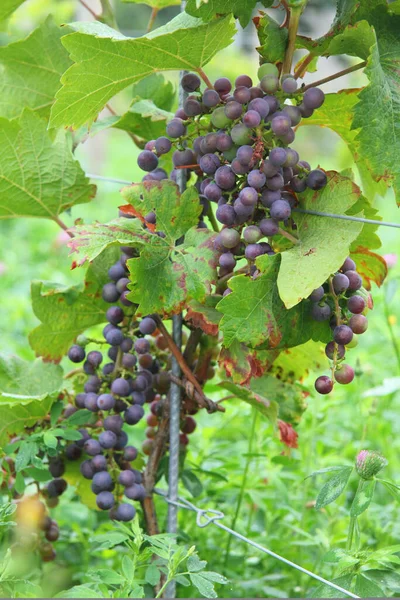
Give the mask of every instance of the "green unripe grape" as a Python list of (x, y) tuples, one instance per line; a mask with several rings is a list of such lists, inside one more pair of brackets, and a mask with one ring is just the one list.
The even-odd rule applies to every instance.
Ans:
[(223, 155), (226, 160), (230, 162), (235, 159), (237, 153), (238, 147), (239, 146), (234, 145), (233, 147), (228, 150), (223, 152)]
[(215, 128), (222, 129), (226, 127), (231, 123), (230, 119), (227, 118), (224, 111), (224, 107), (218, 107), (212, 112), (211, 117), (211, 121)]
[(246, 242), (253, 244), (258, 242), (263, 236), (261, 231), (258, 226), (250, 225), (243, 230), (243, 237)]
[(250, 129), (243, 124), (239, 123), (234, 126), (231, 131), (231, 136), (234, 143), (240, 146), (249, 144), (252, 139), (252, 134)]
[(273, 93), (277, 91), (279, 86), (279, 79), (274, 75), (267, 75), (262, 78), (262, 79), (260, 83), (260, 86), (263, 91), (267, 93)]
[(224, 228), (226, 229), (222, 229), (220, 233), (220, 237), (222, 242), (225, 247), (230, 249), (235, 247), (240, 241), (240, 236), (239, 232), (234, 229)]
[(358, 336), (355, 334), (353, 334), (353, 337), (350, 343), (346, 344), (346, 347), (349, 348), (353, 348), (357, 347), (358, 343)]
[(262, 80), (264, 76), (268, 75), (272, 75), (276, 77), (280, 76), (279, 75), (279, 71), (275, 64), (269, 63), (265, 63), (259, 67), (258, 72), (258, 76), (259, 80)]
[(82, 334), (78, 336), (76, 340), (76, 344), (82, 347), (85, 347), (89, 342), (89, 341), (85, 335)]

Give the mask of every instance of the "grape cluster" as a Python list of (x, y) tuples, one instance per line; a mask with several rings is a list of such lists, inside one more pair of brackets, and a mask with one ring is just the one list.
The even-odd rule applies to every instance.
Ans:
[[(282, 226), (295, 227), (291, 218), (292, 210), (297, 204), (297, 194), (309, 189), (318, 190), (327, 184), (326, 174), (320, 169), (312, 169), (290, 145), (295, 139), (294, 129), (303, 118), (309, 117), (324, 103), (324, 94), (319, 88), (310, 88), (303, 92), (297, 89), (297, 82), (291, 74), (280, 77), (277, 67), (269, 63), (261, 66), (258, 73), (260, 81), (255, 87), (250, 77), (242, 75), (236, 79), (234, 90), (229, 79), (221, 78), (215, 81), (214, 87), (200, 91), (200, 80), (197, 75), (189, 73), (182, 78), (182, 87), (189, 95), (166, 128), (166, 135), (148, 142), (138, 158), (138, 165), (147, 172), (143, 180), (162, 180), (168, 177), (167, 172), (158, 166), (160, 157), (172, 151), (173, 170), (169, 177), (175, 181), (179, 169), (184, 168), (197, 176), (196, 186), (200, 193), (204, 217), (210, 209), (210, 203), (217, 203), (216, 218), (224, 227), (215, 240), (215, 248), (220, 253), (219, 262), (222, 275), (232, 272), (239, 258), (246, 258), (250, 263), (263, 254), (274, 254), (271, 238), (283, 232)], [(156, 223), (156, 214), (150, 213), (150, 223)], [(207, 227), (201, 220), (198, 226)]]
[(367, 330), (368, 324), (367, 318), (363, 313), (370, 308), (369, 303), (370, 296), (362, 286), (362, 279), (357, 271), (355, 262), (348, 256), (340, 270), (331, 277), (327, 283), (314, 290), (309, 298), (312, 302), (311, 309), (311, 316), (316, 321), (329, 321), (332, 332), (332, 340), (325, 346), (325, 354), (331, 362), (332, 377), (326, 376), (319, 376), (315, 383), (316, 390), (323, 395), (331, 392), (335, 381), (340, 384), (349, 384), (354, 378), (354, 369), (349, 365), (344, 363), (346, 348), (357, 346), (357, 335), (362, 334)]

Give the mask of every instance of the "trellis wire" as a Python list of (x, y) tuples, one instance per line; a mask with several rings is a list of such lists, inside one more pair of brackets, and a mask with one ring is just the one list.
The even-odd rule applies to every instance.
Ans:
[(176, 500), (171, 500), (163, 490), (156, 489), (155, 492), (166, 500), (167, 504), (172, 504), (177, 508), (181, 508), (192, 511), (196, 513), (196, 525), (202, 529), (212, 523), (219, 528), (227, 532), (238, 539), (254, 547), (260, 551), (315, 579), (321, 583), (326, 585), (352, 598), (360, 598), (360, 597), (334, 583), (327, 580), (320, 576), (281, 556), (237, 532), (221, 523), (220, 520), (225, 517), (224, 512), (212, 509), (200, 509), (189, 501), (178, 496)]
[[(168, 475), (168, 494), (169, 502), (168, 507), (167, 530), (170, 533), (176, 534), (177, 530), (177, 509), (176, 502), (178, 498), (179, 470), (180, 434), (181, 387), (171, 381), (170, 389), (169, 418), (170, 418), (169, 429), (169, 452)], [(182, 340), (182, 313), (172, 316), (172, 336), (177, 347), (181, 350)], [(187, 174), (186, 169), (180, 169), (177, 174), (177, 182), (181, 194), (186, 189), (187, 179)], [(175, 598), (176, 594), (176, 583), (173, 579), (166, 588), (165, 595), (166, 598)], [(176, 358), (172, 355), (171, 368), (172, 374), (179, 378), (181, 377), (181, 370), (178, 362)], [(187, 95), (180, 84), (179, 87), (179, 107), (182, 108)], [(187, 71), (180, 71), (179, 82), (180, 83)], [(181, 12), (185, 11), (186, 1), (182, 0), (181, 5)]]
[[(331, 218), (364, 223), (368, 224), (387, 227), (400, 228), (400, 223), (393, 223), (386, 221), (382, 221), (369, 219), (347, 215), (342, 215), (336, 214), (297, 208), (293, 208), (293, 212)], [(132, 181), (116, 179), (93, 174), (86, 173), (87, 177), (94, 180), (98, 180), (123, 185), (131, 185)], [(185, 169), (181, 169), (180, 173)]]

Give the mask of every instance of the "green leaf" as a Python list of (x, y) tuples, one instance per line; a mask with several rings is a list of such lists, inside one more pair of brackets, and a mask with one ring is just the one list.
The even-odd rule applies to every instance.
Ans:
[(68, 69), (62, 78), (63, 87), (57, 94), (56, 101), (52, 108), (51, 123), (52, 127), (65, 126), (79, 126), (93, 121), (109, 99), (131, 84), (157, 71), (182, 69), (197, 71), (210, 61), (216, 53), (231, 43), (235, 29), (229, 17), (217, 19), (207, 24), (183, 12), (166, 25), (141, 38), (131, 39), (125, 38), (112, 30), (96, 23), (85, 26), (85, 32), (77, 32), (63, 37), (63, 42), (75, 64)]
[(376, 481), (377, 480), (373, 479), (368, 481), (363, 481), (361, 487), (358, 488), (355, 495), (351, 506), (350, 513), (351, 517), (356, 517), (363, 513), (369, 506), (373, 498), (373, 496), (375, 489)]
[(277, 63), (278, 62), (283, 62), (287, 44), (288, 34), (288, 30), (285, 28), (281, 28), (277, 22), (266, 13), (260, 20), (257, 29), (258, 36), (260, 41), (260, 45), (257, 50), (265, 62)]
[(122, 0), (123, 2), (128, 3), (141, 4), (145, 4), (153, 8), (160, 9), (158, 10), (171, 6), (181, 5), (181, 0)]
[(342, 470), (347, 467), (341, 466), (331, 466), (314, 471), (304, 479), (307, 479), (313, 477), (317, 475), (335, 471), (342, 471)]
[(202, 596), (206, 598), (217, 598), (218, 596), (215, 591), (213, 583), (207, 579), (202, 576), (202, 574), (190, 573), (190, 579), (192, 583), (197, 589)]
[(272, 365), (271, 372), (275, 377), (279, 378), (287, 383), (291, 383), (302, 382), (307, 374), (311, 371), (319, 371), (325, 368), (326, 364), (326, 357), (321, 343), (310, 340), (304, 344), (299, 345), (293, 348), (283, 350), (274, 360)]
[(356, 577), (354, 590), (355, 594), (362, 598), (380, 598), (385, 597), (385, 593), (376, 583), (363, 574), (358, 574)]
[(393, 483), (379, 478), (377, 480), (384, 485), (384, 486), (394, 498), (398, 501), (400, 501), (400, 487)]
[(7, 444), (10, 435), (17, 434), (27, 427), (31, 427), (43, 419), (48, 415), (51, 406), (55, 399), (53, 395), (48, 395), (44, 394), (40, 399), (36, 399), (27, 397), (23, 399), (20, 397), (11, 402), (11, 395), (0, 397), (0, 448)]
[(86, 225), (79, 225), (71, 229), (74, 235), (68, 245), (71, 249), (71, 254), (77, 253), (79, 258), (73, 262), (77, 266), (81, 266), (87, 261), (92, 261), (104, 251), (108, 247), (114, 245), (141, 245), (149, 241), (150, 234), (144, 229), (140, 220), (121, 217), (105, 224), (99, 223), (94, 223)]
[(27, 217), (41, 217), (53, 219), (61, 213), (76, 204), (87, 202), (94, 196), (96, 187), (90, 184), (79, 164), (73, 157), (65, 131), (59, 131), (54, 139), (48, 133), (45, 121), (29, 110), (24, 110), (19, 120), (0, 119), (0, 146), (2, 150), (0, 166), (0, 218)]
[[(91, 482), (83, 477), (80, 471), (80, 461), (68, 461), (66, 464), (66, 470), (62, 477), (68, 482), (68, 484), (75, 487), (77, 495), (78, 495), (82, 503), (91, 509), (97, 509), (96, 499), (91, 489)], [(112, 547), (111, 545), (106, 547)]]
[(193, 572), (197, 572), (202, 571), (206, 566), (208, 561), (200, 560), (197, 554), (192, 554), (188, 559), (187, 563), (187, 567), (188, 571)]
[(28, 107), (42, 117), (48, 118), (56, 93), (61, 86), (60, 80), (61, 76), (71, 64), (66, 50), (62, 45), (60, 39), (66, 32), (55, 24), (53, 18), (49, 16), (46, 21), (31, 33), (26, 39), (12, 43), (6, 46), (0, 47), (0, 67), (2, 74), (0, 85), (0, 116), (11, 119), (20, 116), (24, 108)]
[[(110, 569), (98, 569), (94, 570), (91, 570), (88, 572), (88, 576), (102, 583), (109, 585), (123, 585), (125, 582), (125, 578), (120, 574), (114, 570)], [(124, 559), (128, 557), (124, 557)]]
[(26, 440), (21, 443), (18, 452), (15, 462), (15, 470), (18, 472), (26, 468), (30, 464), (32, 460), (36, 455), (38, 451), (38, 447), (36, 443)]
[(145, 574), (145, 578), (146, 582), (153, 586), (157, 585), (160, 580), (160, 578), (161, 574), (159, 569), (153, 564), (147, 567)]
[(105, 598), (99, 591), (97, 587), (91, 587), (87, 585), (83, 584), (75, 586), (67, 590), (62, 591), (54, 596), (56, 598)]
[(243, 386), (240, 386), (228, 381), (222, 381), (217, 385), (239, 398), (252, 406), (257, 410), (275, 426), (278, 413), (278, 405), (272, 394), (269, 398)]
[(48, 431), (46, 431), (43, 436), (43, 440), (45, 445), (50, 448), (55, 449), (57, 446), (58, 442), (56, 437), (52, 432)]
[(156, 105), (152, 100), (141, 100), (133, 103), (129, 110), (120, 118), (113, 122), (112, 127), (123, 130), (133, 134), (143, 140), (142, 144), (150, 140), (155, 139), (165, 134), (165, 130), (166, 122), (172, 119), (174, 114), (159, 108)]
[(386, 261), (383, 257), (371, 251), (366, 247), (358, 246), (355, 250), (351, 252), (351, 257), (356, 263), (358, 273), (363, 277), (363, 284), (366, 289), (371, 289), (371, 282), (375, 283), (379, 286), (381, 286), (387, 276), (388, 268)]
[(60, 366), (43, 362), (40, 358), (33, 361), (26, 361), (17, 357), (0, 354), (0, 395), (1, 402), (6, 402), (17, 403), (19, 400), (24, 401), (34, 399), (41, 399), (48, 395), (57, 393), (61, 388), (63, 384), (63, 371)]
[(201, 3), (197, 0), (188, 0), (185, 9), (187, 13), (196, 17), (200, 17), (204, 21), (211, 21), (215, 16), (219, 16), (229, 14), (233, 14), (235, 18), (238, 18), (242, 27), (246, 27), (250, 20), (254, 9), (257, 3), (257, 0), (209, 0), (206, 2)]
[(165, 79), (163, 75), (159, 73), (153, 73), (134, 84), (132, 88), (132, 93), (133, 101), (150, 100), (159, 108), (166, 111), (171, 111), (174, 105), (175, 97), (175, 90), (173, 84)]
[(203, 492), (203, 487), (201, 482), (194, 472), (188, 469), (183, 469), (181, 476), (182, 482), (184, 486), (190, 493), (194, 497), (198, 496)]
[(344, 490), (354, 467), (344, 467), (330, 478), (321, 489), (317, 498), (315, 508), (319, 509), (335, 501), (341, 494)]
[(95, 547), (95, 551), (100, 551), (106, 549), (110, 549), (122, 544), (129, 539), (128, 535), (122, 532), (118, 531), (110, 531), (103, 534), (98, 534), (91, 537), (91, 541)]
[[(329, 219), (306, 214), (296, 214), (296, 220), (299, 242), (290, 249), (281, 254), (282, 258), (277, 283), (280, 296), (287, 309), (297, 305), (302, 299), (306, 298), (342, 265), (349, 252), (350, 245), (360, 232), (363, 224), (352, 221), (341, 221), (340, 227), (333, 227)], [(302, 195), (300, 208), (338, 214), (344, 214), (355, 204), (361, 193), (358, 187), (350, 180), (334, 172), (328, 172), (328, 184), (321, 190), (316, 192), (309, 190)]]
[[(189, 300), (195, 299), (201, 302), (211, 290), (211, 286), (216, 283), (216, 274), (217, 258), (212, 243), (215, 235), (207, 230), (194, 228), (202, 209), (195, 188), (190, 187), (181, 195), (176, 185), (172, 182), (144, 182), (123, 189), (123, 195), (142, 217), (152, 210), (157, 210), (157, 220), (156, 231), (164, 231), (165, 239), (153, 235), (141, 252), (140, 258), (133, 258), (127, 262), (132, 282), (128, 287), (131, 291), (127, 298), (138, 305), (137, 315), (155, 312), (167, 314), (181, 310)], [(175, 246), (177, 240), (185, 235), (184, 243)], [(152, 286), (147, 285), (151, 278)]]
[(250, 388), (255, 394), (259, 394), (268, 399), (273, 404), (277, 404), (279, 418), (287, 422), (294, 424), (299, 423), (302, 415), (307, 407), (304, 396), (304, 391), (301, 385), (296, 382), (290, 382), (283, 380), (271, 374), (266, 374), (260, 377), (253, 378), (250, 383)]
[(0, 21), (4, 20), (12, 14), (25, 0), (2, 0), (0, 7)]
[(85, 283), (67, 288), (61, 286), (54, 290), (54, 284), (46, 284), (42, 282), (34, 281), (31, 287), (33, 312), (42, 323), (30, 333), (29, 341), (36, 354), (43, 356), (48, 360), (60, 360), (78, 335), (90, 327), (105, 321), (105, 313), (109, 305), (101, 298), (101, 288), (108, 280), (107, 269), (118, 259), (119, 253), (117, 247), (111, 247), (95, 259), (88, 269), (86, 274)]
[[(321, 584), (310, 594), (310, 598), (348, 598), (348, 595), (333, 588), (325, 584)], [(341, 587), (346, 590), (350, 591), (351, 586), (354, 575), (351, 573), (332, 579), (331, 582)]]
[(124, 556), (122, 560), (122, 570), (123, 572), (125, 577), (128, 581), (132, 579), (132, 576), (135, 570), (135, 566), (133, 562), (128, 556)]
[(216, 308), (224, 314), (219, 326), (224, 335), (224, 346), (228, 347), (235, 341), (242, 342), (251, 347), (256, 347), (262, 345), (262, 349), (289, 347), (304, 343), (310, 339), (321, 339), (327, 332), (325, 325), (317, 324), (311, 320), (309, 302), (304, 302), (290, 310), (286, 309), (278, 293), (277, 282), (278, 271), (282, 273), (281, 259), (287, 252), (273, 256), (264, 256), (257, 259), (256, 264), (262, 273), (255, 280), (245, 275), (234, 276), (228, 283), (233, 292), (222, 299)]
[(228, 579), (216, 572), (212, 571), (201, 571), (201, 576), (209, 581), (221, 584), (226, 584), (228, 583)]

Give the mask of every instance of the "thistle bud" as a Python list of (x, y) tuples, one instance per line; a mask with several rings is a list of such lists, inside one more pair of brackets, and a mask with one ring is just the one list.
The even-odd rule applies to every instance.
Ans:
[(356, 460), (356, 470), (359, 476), (364, 479), (367, 480), (372, 478), (388, 464), (388, 462), (383, 456), (376, 452), (367, 450), (363, 450), (358, 453)]

